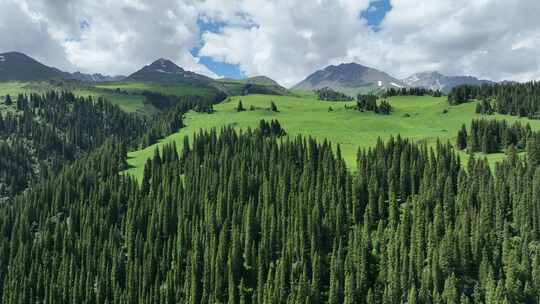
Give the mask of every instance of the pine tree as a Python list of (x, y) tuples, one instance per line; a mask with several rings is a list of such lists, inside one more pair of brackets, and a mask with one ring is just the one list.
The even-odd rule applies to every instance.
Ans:
[(5, 105), (9, 106), (13, 104), (13, 102), (10, 95), (8, 93), (5, 98), (5, 102), (4, 100)]
[(236, 108), (237, 112), (241, 112), (245, 111), (245, 108), (244, 108), (241, 100), (240, 99)]
[(462, 150), (466, 148), (467, 146), (468, 139), (467, 138), (467, 131), (465, 125), (463, 124), (457, 136), (457, 141), (456, 145), (459, 150)]
[(273, 112), (279, 112), (277, 107), (275, 103), (272, 101), (270, 103), (270, 110)]

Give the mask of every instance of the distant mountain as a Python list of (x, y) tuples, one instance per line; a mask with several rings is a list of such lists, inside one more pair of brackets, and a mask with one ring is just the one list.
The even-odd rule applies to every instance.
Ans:
[(71, 73), (62, 71), (56, 68), (47, 66), (32, 58), (22, 53), (16, 52), (0, 53), (0, 81), (40, 81), (57, 79), (74, 80), (86, 82), (94, 82), (119, 81), (126, 77), (122, 76), (108, 76), (100, 74), (84, 74), (79, 72)]
[(369, 67), (354, 63), (345, 63), (347, 64), (333, 65), (317, 71), (298, 84), (291, 88), (294, 90), (310, 90), (321, 89), (327, 87), (339, 92), (354, 96), (359, 93), (377, 93), (385, 90), (389, 88), (399, 88), (407, 86), (399, 80), (391, 76), (384, 72)]
[(0, 81), (35, 81), (53, 79), (61, 79), (70, 78), (70, 74), (45, 65), (26, 55), (18, 52), (9, 52), (0, 54)]
[(285, 95), (289, 93), (287, 89), (279, 84), (274, 80), (266, 76), (255, 76), (250, 78), (242, 79), (238, 79), (222, 78), (217, 80), (220, 86), (230, 95), (240, 95), (257, 94), (280, 95)]
[(253, 76), (255, 77), (251, 77), (244, 80), (245, 83), (249, 84), (253, 84), (271, 86), (281, 87), (284, 89), (279, 83), (272, 79), (266, 76)]
[(120, 75), (116, 76), (112, 76), (104, 75), (99, 73), (89, 74), (85, 74), (80, 72), (76, 72), (71, 74), (72, 79), (79, 80), (85, 82), (112, 82), (121, 81), (125, 79), (127, 77)]
[(161, 83), (181, 84), (196, 85), (214, 85), (214, 80), (210, 78), (190, 71), (186, 71), (170, 60), (161, 58), (146, 66), (124, 79), (128, 81), (156, 82)]
[(453, 87), (466, 84), (470, 85), (474, 85), (489, 84), (494, 82), (486, 80), (482, 80), (475, 77), (469, 76), (447, 76), (440, 73), (436, 71), (431, 71), (429, 72), (423, 72), (414, 74), (409, 77), (402, 80), (402, 82), (411, 87), (420, 87), (435, 90), (439, 90), (445, 93), (449, 93)]

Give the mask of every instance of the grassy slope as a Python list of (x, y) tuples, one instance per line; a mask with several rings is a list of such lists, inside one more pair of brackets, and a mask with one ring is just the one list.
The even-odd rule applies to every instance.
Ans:
[[(13, 96), (22, 93), (31, 93), (35, 92), (39, 93), (54, 89), (61, 90), (63, 89), (71, 91), (75, 94), (81, 96), (91, 96), (95, 98), (102, 96), (111, 102), (118, 105), (126, 112), (136, 112), (142, 114), (153, 114), (159, 111), (152, 106), (143, 103), (145, 97), (140, 94), (146, 90), (161, 93), (165, 95), (183, 96), (190, 95), (197, 95), (205, 97), (210, 95), (215, 94), (215, 90), (182, 85), (165, 85), (150, 83), (128, 82), (103, 83), (92, 85), (91, 84), (65, 83), (62, 87), (52, 85), (47, 82), (0, 82), (0, 101), (2, 101), (7, 93)], [(120, 93), (117, 89), (121, 89)]]
[(18, 94), (25, 93), (43, 93), (49, 90), (71, 90), (75, 95), (82, 96), (91, 96), (95, 98), (102, 96), (113, 103), (119, 105), (125, 112), (138, 112), (144, 114), (153, 113), (157, 111), (154, 107), (143, 104), (144, 97), (139, 95), (130, 95), (118, 93), (111, 89), (105, 89), (91, 86), (86, 84), (82, 85), (71, 83), (64, 86), (56, 86), (46, 82), (0, 82), (0, 101), (4, 101), (5, 95), (10, 94), (14, 99)]
[(95, 85), (96, 88), (111, 90), (116, 90), (117, 88), (131, 93), (140, 93), (145, 90), (159, 92), (165, 95), (176, 95), (174, 96), (193, 95), (206, 96), (214, 92), (210, 89), (185, 85), (169, 85), (149, 83), (135, 82), (115, 82), (113, 83), (104, 83)]
[[(201, 128), (205, 129), (227, 125), (232, 125), (237, 128), (256, 127), (260, 119), (278, 119), (289, 135), (305, 134), (320, 139), (327, 139), (334, 143), (339, 143), (349, 168), (354, 168), (357, 148), (372, 146), (379, 136), (384, 139), (397, 134), (417, 141), (436, 142), (437, 138), (454, 141), (458, 130), (463, 123), (468, 124), (472, 119), (482, 117), (474, 113), (475, 103), (470, 103), (452, 107), (448, 106), (446, 98), (420, 97), (394, 97), (390, 99), (395, 111), (391, 116), (384, 116), (371, 113), (362, 113), (344, 108), (345, 103), (337, 103), (318, 101), (305, 97), (251, 95), (230, 98), (225, 102), (214, 107), (216, 112), (212, 114), (188, 113), (186, 117), (187, 127), (161, 141), (158, 145), (175, 141), (180, 148), (184, 136), (191, 136)], [(142, 177), (142, 172), (146, 159), (152, 156), (156, 145), (129, 154), (129, 163), (132, 168), (128, 172), (138, 177)], [(259, 110), (236, 113), (235, 108), (240, 98), (246, 110), (252, 105), (259, 108)], [(276, 103), (280, 112), (274, 113), (267, 110), (271, 99)], [(518, 119), (510, 116), (495, 115), (490, 117), (513, 121)], [(491, 160), (498, 160), (504, 157), (501, 153), (487, 156)], [(532, 127), (540, 131), (540, 121), (530, 121)], [(332, 113), (327, 110), (331, 105), (334, 110)], [(442, 113), (447, 108), (449, 113)], [(407, 113), (411, 117), (404, 117)]]

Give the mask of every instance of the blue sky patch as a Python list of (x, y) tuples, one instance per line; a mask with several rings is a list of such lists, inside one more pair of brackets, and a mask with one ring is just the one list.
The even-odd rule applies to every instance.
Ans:
[(210, 57), (204, 56), (200, 58), (200, 63), (204, 65), (216, 74), (227, 78), (238, 79), (242, 79), (247, 77), (240, 69), (239, 65), (232, 64), (220, 62), (216, 61)]
[(390, 0), (378, 0), (371, 2), (369, 8), (361, 13), (361, 17), (367, 20), (367, 24), (375, 31), (379, 31), (380, 27), (379, 26), (388, 11), (390, 11), (392, 7), (391, 8)]
[[(232, 64), (216, 61), (212, 57), (202, 56), (200, 58), (200, 63), (202, 64), (219, 76), (235, 79), (242, 79), (246, 77), (237, 64)], [(227, 24), (223, 22), (217, 22), (200, 19), (196, 22), (198, 23), (199, 29), (201, 35), (206, 32), (210, 32), (217, 33)], [(191, 51), (192, 55), (199, 58), (199, 53), (201, 46), (199, 46)]]

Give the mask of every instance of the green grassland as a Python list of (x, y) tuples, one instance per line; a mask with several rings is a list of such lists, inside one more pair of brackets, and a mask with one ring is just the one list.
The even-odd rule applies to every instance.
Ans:
[(52, 90), (69, 90), (78, 96), (82, 96), (86, 97), (91, 96), (94, 98), (103, 97), (113, 103), (118, 105), (121, 109), (127, 112), (137, 112), (146, 115), (155, 113), (158, 111), (154, 107), (143, 103), (144, 97), (139, 94), (128, 94), (111, 89), (103, 88), (82, 83), (70, 82), (60, 82), (54, 83), (45, 81), (43, 82), (0, 82), (0, 100), (4, 100), (5, 96), (9, 94), (13, 97), (17, 96), (18, 94), (41, 93)]
[(180, 97), (189, 95), (205, 97), (211, 97), (215, 95), (217, 90), (210, 87), (197, 87), (186, 85), (170, 85), (153, 83), (131, 82), (117, 82), (93, 84), (74, 82), (0, 82), (0, 100), (4, 99), (5, 95), (9, 94), (15, 96), (21, 93), (42, 93), (51, 90), (67, 90), (71, 91), (78, 96), (91, 96), (94, 98), (103, 97), (127, 112), (134, 112), (146, 115), (156, 114), (159, 111), (151, 105), (144, 103), (145, 98), (141, 92), (148, 91), (156, 92), (170, 96), (176, 96)]
[[(469, 103), (456, 106), (449, 106), (445, 97), (440, 98), (428, 97), (393, 97), (389, 99), (394, 109), (392, 115), (387, 116), (366, 112), (361, 112), (351, 109), (345, 109), (345, 104), (352, 105), (354, 103), (320, 101), (307, 97), (252, 95), (249, 96), (232, 97), (214, 107), (216, 113), (206, 114), (191, 112), (186, 115), (185, 122), (187, 126), (176, 133), (145, 149), (130, 153), (128, 162), (131, 167), (128, 172), (140, 178), (146, 159), (152, 156), (156, 147), (173, 141), (180, 147), (184, 136), (192, 137), (199, 129), (207, 129), (230, 125), (238, 129), (255, 128), (261, 119), (278, 119), (289, 135), (294, 136), (300, 134), (313, 137), (319, 140), (327, 139), (335, 144), (340, 144), (343, 156), (350, 168), (354, 170), (357, 148), (373, 146), (378, 138), (387, 139), (393, 135), (400, 135), (417, 142), (435, 143), (437, 139), (454, 142), (458, 130), (464, 122), (468, 126), (471, 119), (483, 117), (475, 113), (475, 103)], [(534, 130), (540, 130), (540, 121), (531, 121), (503, 115), (493, 115), (486, 118), (505, 119), (509, 121), (521, 120), (529, 122)], [(247, 110), (253, 105), (257, 110), (252, 111), (236, 112), (235, 108), (240, 99)], [(268, 110), (270, 101), (274, 101), (279, 109), (278, 114)], [(486, 155), (491, 162), (504, 158), (503, 154)], [(468, 156), (462, 152), (464, 162)], [(330, 106), (334, 111), (328, 111)]]
[(33, 93), (46, 92), (47, 90), (54, 89), (54, 86), (47, 82), (26, 82), (11, 81), (7, 82), (0, 82), (0, 100), (3, 101), (6, 95), (16, 96), (23, 93)]
[(163, 84), (144, 82), (112, 82), (108, 83), (101, 83), (94, 86), (96, 88), (112, 91), (120, 90), (125, 91), (131, 93), (142, 93), (143, 91), (147, 91), (158, 92), (165, 95), (181, 96), (190, 95), (203, 96), (203, 97), (211, 95), (216, 92), (210, 88), (190, 86), (191, 85), (177, 84), (173, 85)]

